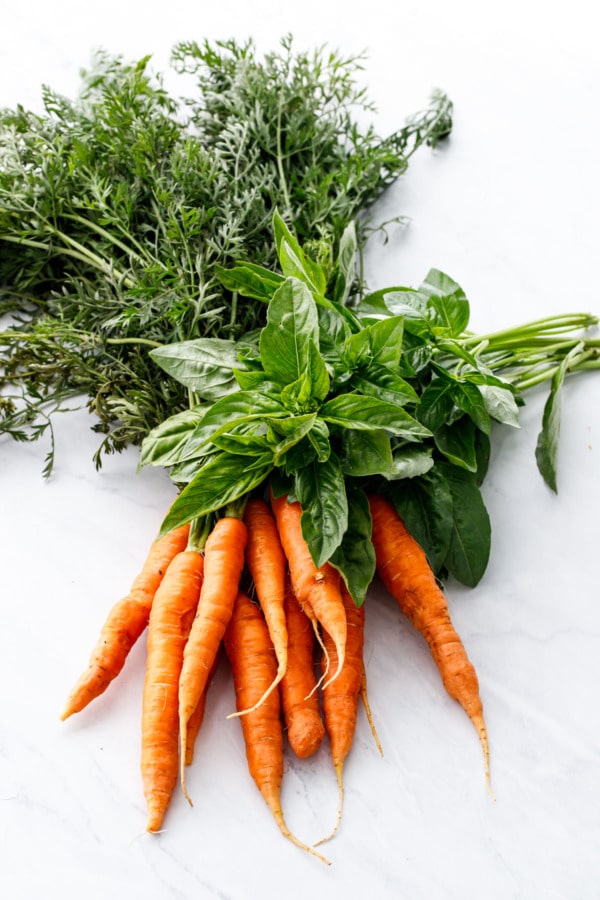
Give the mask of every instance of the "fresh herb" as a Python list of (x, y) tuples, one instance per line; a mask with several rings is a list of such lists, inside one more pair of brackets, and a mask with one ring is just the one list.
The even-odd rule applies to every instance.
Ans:
[[(312, 52), (296, 51), (288, 36), (276, 51), (259, 58), (252, 42), (181, 43), (173, 51), (174, 70), (197, 84), (194, 95), (179, 99), (167, 92), (160, 76), (151, 74), (148, 57), (132, 64), (101, 52), (83, 77), (78, 97), (72, 101), (44, 87), (42, 115), (19, 108), (0, 113), (0, 313), (11, 314), (10, 327), (0, 333), (0, 429), (20, 440), (37, 438), (50, 424), (53, 414), (78, 398), (96, 415), (95, 430), (104, 435), (95, 458), (136, 443), (174, 411), (183, 411), (195, 397), (195, 387), (165, 379), (147, 349), (199, 337), (235, 341), (264, 325), (265, 305), (239, 293), (237, 283), (219, 276), (240, 260), (272, 270), (278, 260), (271, 226), (274, 209), (279, 209), (320, 265), (326, 288), (345, 300), (359, 296), (364, 287), (355, 271), (355, 251), (361, 253), (373, 225), (368, 218), (371, 205), (406, 169), (411, 155), (423, 144), (434, 146), (450, 132), (452, 107), (444, 93), (434, 91), (430, 106), (383, 140), (370, 126), (357, 123), (374, 108), (357, 81), (364, 57), (345, 57), (323, 48)], [(347, 223), (356, 223), (350, 244)]]
[(276, 213), (274, 223), (281, 275), (275, 280), (257, 267), (238, 266), (223, 279), (235, 278), (241, 294), (247, 277), (248, 291), (255, 296), (258, 278), (266, 295), (271, 290), (266, 323), (253, 342), (235, 345), (201, 340), (152, 350), (152, 358), (184, 385), (206, 384), (205, 400), (184, 417), (178, 415), (160, 424), (142, 443), (141, 465), (167, 465), (181, 490), (163, 524), (164, 531), (209, 514), (269, 482), (272, 491), (293, 495), (303, 507), (302, 530), (316, 566), (330, 562), (341, 571), (356, 602), (362, 603), (374, 573), (373, 553), (361, 552), (363, 562), (357, 564), (357, 548), (369, 547), (370, 524), (366, 495), (370, 490), (389, 495), (436, 570), (473, 587), (484, 574), (490, 552), (491, 530), (480, 487), (487, 471), (492, 421), (516, 427), (523, 390), (549, 377), (552, 385), (536, 456), (543, 478), (555, 489), (559, 389), (567, 373), (600, 366), (600, 341), (570, 333), (597, 324), (597, 318), (587, 315), (557, 317), (479, 338), (468, 332), (470, 305), (460, 286), (439, 270), (431, 270), (418, 289), (397, 287), (368, 296), (351, 309), (327, 297), (325, 272)]

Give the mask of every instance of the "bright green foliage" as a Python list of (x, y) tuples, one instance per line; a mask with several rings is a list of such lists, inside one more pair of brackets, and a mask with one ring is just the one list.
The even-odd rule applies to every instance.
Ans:
[[(287, 36), (277, 50), (259, 57), (252, 42), (181, 43), (173, 51), (173, 69), (185, 78), (186, 98), (169, 94), (145, 57), (134, 64), (101, 52), (83, 78), (75, 101), (43, 88), (44, 111), (40, 116), (22, 108), (0, 111), (0, 313), (13, 314), (10, 331), (0, 332), (0, 429), (18, 439), (33, 439), (50, 427), (52, 413), (72, 402), (86, 402), (103, 437), (97, 456), (139, 443), (148, 430), (199, 399), (194, 385), (166, 379), (147, 349), (172, 343), (216, 338), (237, 341), (264, 324), (266, 296), (281, 276), (275, 269), (279, 242), (285, 275), (304, 264), (317, 271), (310, 259), (297, 259), (285, 239), (290, 226), (321, 265), (319, 291), (330, 281), (336, 301), (345, 302), (360, 289), (354, 252), (363, 248), (367, 234), (365, 212), (406, 169), (411, 155), (422, 144), (434, 145), (450, 131), (452, 106), (447, 97), (436, 91), (429, 107), (384, 140), (356, 121), (373, 107), (358, 82), (362, 57), (343, 58), (330, 50), (297, 51)], [(246, 285), (256, 265), (272, 270), (265, 285), (255, 275), (255, 292), (239, 298), (233, 265), (243, 261)]]

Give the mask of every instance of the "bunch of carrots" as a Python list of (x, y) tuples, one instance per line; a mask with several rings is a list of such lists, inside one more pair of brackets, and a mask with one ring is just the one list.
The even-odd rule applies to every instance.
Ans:
[[(281, 802), (285, 735), (294, 753), (301, 759), (311, 757), (327, 734), (339, 790), (337, 821), (327, 840), (337, 832), (342, 815), (344, 763), (352, 746), (359, 701), (362, 697), (375, 740), (381, 752), (369, 709), (363, 656), (365, 608), (356, 606), (337, 570), (328, 563), (316, 568), (301, 532), (301, 506), (285, 496), (251, 495), (219, 514), (177, 528), (156, 540), (128, 595), (111, 608), (87, 667), (68, 698), (62, 720), (82, 710), (118, 676), (134, 643), (147, 628), (147, 658), (142, 705), (141, 773), (148, 814), (147, 831), (159, 831), (178, 780), (189, 803), (185, 776), (194, 754), (194, 744), (204, 716), (207, 692), (222, 644), (231, 665), (236, 695), (236, 713), (242, 727), (249, 770), (284, 837), (328, 864), (325, 857), (293, 835), (286, 825)], [(463, 706), (478, 732), (484, 755), (486, 779), (489, 788), (489, 749), (476, 673), (450, 620), (447, 602), (420, 546), (411, 537), (393, 505), (381, 495), (371, 495), (369, 501), (378, 575), (411, 622), (425, 637), (448, 693)]]

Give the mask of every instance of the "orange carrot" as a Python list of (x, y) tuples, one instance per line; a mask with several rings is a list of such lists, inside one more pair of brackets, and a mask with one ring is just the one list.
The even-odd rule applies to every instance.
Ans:
[(165, 576), (156, 593), (150, 614), (147, 641), (147, 659), (142, 708), (142, 747), (141, 766), (144, 792), (148, 809), (147, 831), (154, 832), (160, 829), (178, 774), (178, 688), (184, 648), (196, 610), (201, 588), (204, 564), (202, 554), (189, 549), (177, 555), (170, 564)]
[(283, 835), (298, 846), (328, 863), (326, 859), (294, 836), (285, 823), (281, 801), (281, 786), (283, 775), (283, 733), (281, 724), (279, 695), (277, 691), (269, 693), (261, 704), (257, 705), (276, 675), (277, 667), (276, 659), (264, 617), (257, 605), (240, 591), (237, 598), (232, 616), (225, 635), (225, 647), (232, 669), (238, 710), (253, 709), (241, 718), (249, 771), (271, 811), (278, 826)]
[(489, 746), (476, 672), (451, 621), (446, 598), (438, 584), (421, 547), (412, 537), (392, 504), (381, 496), (371, 495), (369, 499), (372, 522), (372, 540), (375, 551), (377, 571), (386, 587), (415, 627), (426, 639), (448, 694), (460, 703), (477, 730), (483, 751), (487, 786), (490, 790)]
[(90, 702), (104, 692), (110, 683), (120, 672), (132, 647), (147, 625), (154, 596), (170, 563), (176, 555), (184, 550), (188, 542), (189, 526), (185, 525), (167, 534), (153, 543), (142, 569), (134, 581), (129, 594), (113, 606), (102, 628), (98, 641), (92, 652), (87, 669), (83, 673), (72, 690), (61, 718), (63, 720), (86, 707)]
[[(260, 498), (250, 498), (246, 504), (244, 512), (244, 520), (248, 533), (246, 552), (246, 564), (253, 581), (257, 597), (264, 615), (275, 652), (278, 664), (276, 676), (272, 684), (268, 686), (265, 696), (260, 698), (256, 703), (261, 704), (268, 694), (276, 688), (285, 674), (288, 656), (288, 638), (284, 606), (285, 585), (287, 565), (274, 518), (268, 505)], [(232, 715), (242, 715), (250, 710), (245, 710)]]
[(188, 720), (185, 765), (189, 766), (193, 763), (195, 748), (195, 744), (197, 736), (201, 728), (205, 713), (208, 689), (217, 666), (218, 658), (218, 654), (215, 661), (208, 678), (206, 686), (195, 709)]
[[(345, 661), (336, 682), (324, 685), (322, 693), (323, 713), (327, 732), (329, 737), (331, 755), (338, 782), (339, 794), (338, 811), (336, 823), (331, 833), (324, 841), (334, 836), (338, 829), (341, 821), (343, 800), (343, 770), (344, 762), (352, 746), (356, 724), (359, 698), (363, 683), (363, 671), (364, 620), (365, 618), (364, 605), (358, 609), (344, 584), (342, 592), (348, 627)], [(337, 658), (335, 645), (329, 635), (325, 631), (324, 639), (331, 661), (335, 665)]]
[(346, 617), (341, 592), (341, 579), (339, 574), (328, 562), (317, 569), (312, 559), (301, 529), (302, 508), (298, 502), (289, 503), (286, 496), (276, 498), (272, 497), (271, 502), (282, 544), (288, 562), (293, 592), (309, 617), (314, 616), (333, 640), (337, 653), (337, 666), (329, 681), (334, 680), (340, 672), (344, 662), (347, 631)]
[(288, 664), (286, 672), (279, 686), (284, 720), (287, 730), (288, 742), (297, 757), (304, 759), (313, 755), (321, 744), (325, 731), (319, 707), (313, 658), (315, 641), (313, 629), (310, 621), (302, 610), (287, 579), (284, 605), (288, 634)]
[(205, 689), (223, 637), (232, 613), (244, 564), (244, 553), (247, 537), (247, 530), (242, 520), (234, 516), (224, 516), (217, 521), (205, 544), (204, 553), (204, 579), (196, 614), (185, 649), (179, 685), (179, 718), (181, 753), (181, 781), (185, 796), (192, 803), (185, 786), (185, 762), (187, 751), (189, 721), (195, 710)]

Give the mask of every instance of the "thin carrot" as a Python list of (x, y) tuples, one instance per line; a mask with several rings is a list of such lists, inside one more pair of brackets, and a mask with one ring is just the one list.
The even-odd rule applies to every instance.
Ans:
[(325, 729), (321, 716), (318, 696), (315, 690), (316, 682), (313, 657), (315, 644), (314, 633), (311, 623), (301, 608), (291, 589), (291, 586), (287, 578), (284, 605), (288, 635), (288, 664), (286, 672), (279, 686), (284, 722), (287, 729), (287, 739), (297, 757), (304, 759), (314, 754), (320, 745), (325, 733)]
[(62, 721), (83, 709), (94, 699), (104, 692), (110, 683), (120, 672), (132, 647), (146, 627), (155, 594), (170, 563), (176, 555), (184, 550), (188, 542), (189, 525), (185, 525), (172, 531), (153, 543), (141, 571), (135, 579), (127, 596), (117, 602), (110, 611), (101, 630), (98, 640), (91, 654), (88, 666), (75, 685), (68, 698), (66, 706), (61, 716)]
[(302, 508), (297, 501), (289, 503), (287, 497), (271, 497), (271, 504), (275, 517), (281, 541), (288, 563), (293, 591), (301, 605), (309, 617), (314, 616), (333, 640), (337, 653), (337, 666), (328, 681), (334, 680), (339, 674), (344, 662), (347, 633), (346, 617), (341, 592), (341, 579), (339, 574), (328, 562), (317, 569), (312, 559), (301, 529)]
[(438, 584), (421, 547), (412, 537), (392, 504), (381, 496), (372, 494), (369, 499), (372, 522), (372, 540), (375, 551), (377, 571), (386, 587), (415, 627), (426, 639), (448, 694), (460, 703), (478, 732), (484, 756), (486, 783), (491, 794), (490, 780), (489, 744), (476, 672), (466, 653), (464, 646), (451, 621), (446, 598)]
[(194, 760), (195, 748), (195, 743), (203, 722), (205, 714), (208, 690), (217, 666), (219, 656), (217, 655), (215, 662), (208, 677), (206, 686), (195, 709), (189, 719), (187, 729), (187, 736), (185, 756), (185, 765), (190, 766)]
[(147, 831), (154, 832), (160, 830), (178, 775), (178, 688), (184, 648), (196, 610), (201, 588), (204, 565), (202, 553), (188, 549), (176, 556), (170, 564), (163, 580), (156, 593), (150, 614), (147, 641), (147, 660), (142, 703), (142, 746), (141, 765), (143, 785), (148, 811)]
[[(244, 521), (247, 527), (248, 535), (245, 558), (268, 629), (273, 645), (278, 665), (276, 675), (273, 681), (267, 688), (264, 696), (256, 700), (259, 706), (277, 686), (285, 675), (288, 659), (288, 637), (284, 606), (285, 587), (287, 563), (281, 544), (275, 520), (268, 505), (261, 498), (250, 498), (246, 504), (244, 512)], [(236, 712), (232, 716), (247, 714), (251, 709)]]
[(232, 614), (244, 564), (244, 553), (247, 537), (247, 528), (238, 516), (224, 516), (218, 519), (206, 542), (204, 550), (204, 579), (196, 614), (185, 649), (179, 685), (179, 719), (181, 754), (181, 784), (187, 800), (192, 803), (185, 786), (185, 761), (187, 754), (189, 722), (205, 689), (224, 634)]
[(383, 750), (375, 725), (368, 696), (366, 670), (363, 658), (363, 664), (360, 695), (363, 705), (371, 733), (379, 752), (381, 756), (385, 756)]
[[(329, 839), (335, 835), (341, 822), (344, 791), (343, 786), (343, 769), (345, 760), (352, 747), (356, 724), (359, 698), (363, 683), (363, 657), (365, 612), (364, 605), (358, 609), (344, 584), (342, 594), (347, 620), (348, 630), (345, 660), (339, 675), (335, 682), (324, 685), (322, 693), (323, 713), (330, 744), (330, 751), (338, 783), (339, 795), (337, 819), (332, 832), (319, 843)], [(324, 638), (332, 663), (336, 664), (337, 658), (335, 644), (325, 631)]]
[(283, 732), (281, 724), (279, 695), (277, 691), (271, 692), (260, 705), (256, 705), (274, 679), (277, 668), (276, 658), (263, 614), (257, 605), (243, 593), (239, 592), (232, 616), (225, 635), (225, 647), (232, 669), (238, 710), (253, 709), (241, 718), (249, 771), (271, 811), (282, 834), (296, 845), (329, 864), (328, 860), (293, 835), (285, 823), (281, 801), (281, 786), (283, 775)]

